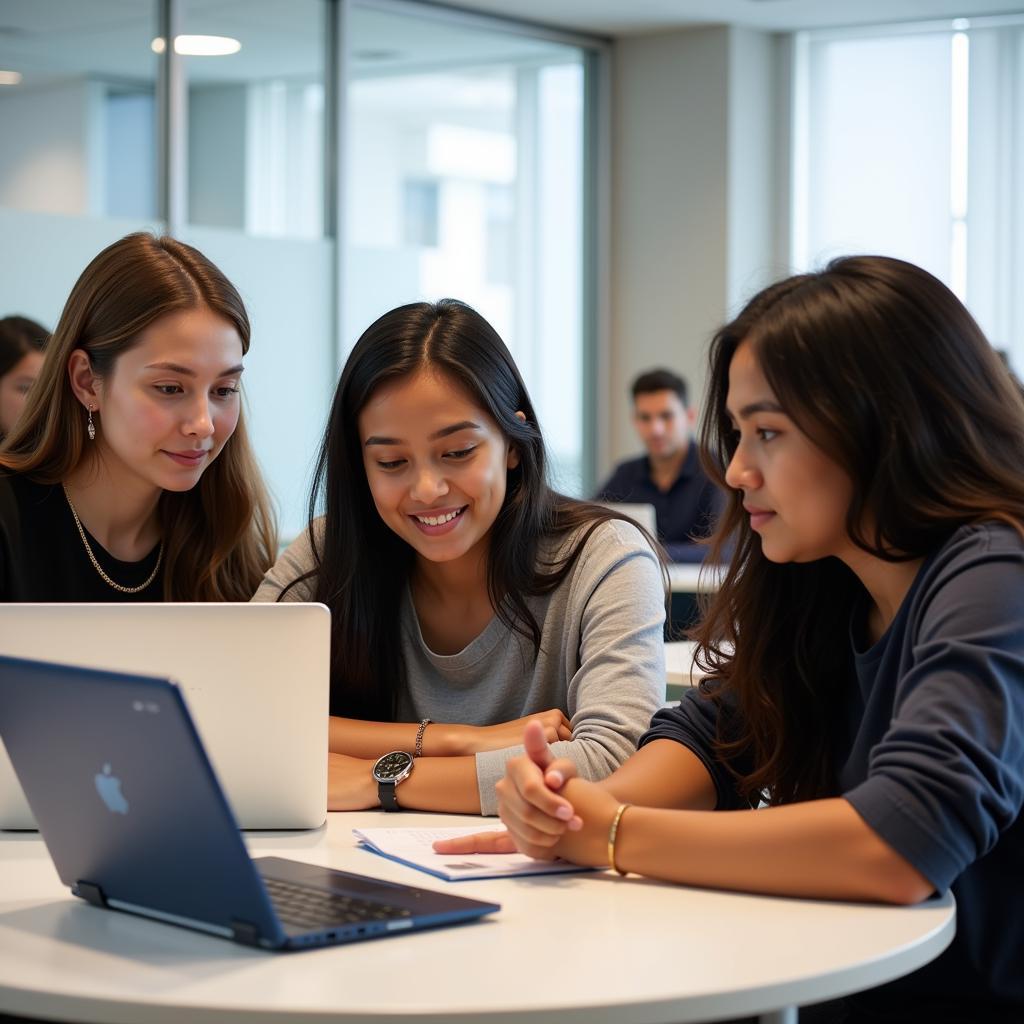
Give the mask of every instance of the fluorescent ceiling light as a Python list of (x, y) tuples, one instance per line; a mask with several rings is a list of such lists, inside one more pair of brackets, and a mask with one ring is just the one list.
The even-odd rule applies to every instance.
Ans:
[(21, 73), (14, 71), (0, 70), (0, 85), (17, 85), (22, 81), (22, 77)]
[[(191, 56), (216, 56), (235, 54), (241, 49), (241, 43), (236, 39), (229, 37), (206, 35), (177, 35), (175, 39), (175, 52), (180, 55)], [(151, 47), (154, 52), (160, 54), (165, 51), (165, 41), (161, 36), (153, 40)]]

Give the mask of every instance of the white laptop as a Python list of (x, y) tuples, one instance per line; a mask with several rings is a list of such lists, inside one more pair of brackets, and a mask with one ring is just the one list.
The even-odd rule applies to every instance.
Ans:
[(604, 506), (619, 514), (627, 516), (644, 528), (654, 538), (658, 537), (656, 517), (656, 511), (654, 505), (647, 503), (631, 503), (599, 502)]
[[(319, 827), (326, 819), (329, 684), (330, 612), (323, 604), (283, 603), (186, 603), (0, 604), (0, 654), (172, 678), (181, 686), (204, 745), (225, 790), (240, 827), (250, 829), (298, 829)], [(0, 743), (0, 829), (33, 829), (35, 823), (2, 743)]]

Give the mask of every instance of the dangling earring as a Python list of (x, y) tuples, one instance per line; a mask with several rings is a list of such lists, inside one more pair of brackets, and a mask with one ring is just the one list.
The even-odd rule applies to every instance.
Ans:
[(89, 405), (88, 409), (87, 432), (90, 441), (95, 441), (96, 429), (93, 419), (93, 407)]

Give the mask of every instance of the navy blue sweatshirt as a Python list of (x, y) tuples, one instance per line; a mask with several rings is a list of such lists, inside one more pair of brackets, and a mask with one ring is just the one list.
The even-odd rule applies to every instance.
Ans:
[[(1024, 542), (1014, 529), (1001, 524), (962, 527), (924, 562), (888, 631), (870, 648), (860, 644), (867, 602), (855, 610), (851, 624), (851, 669), (836, 753), (838, 791), (883, 840), (942, 891), (951, 888), (957, 901), (957, 936), (938, 959), (910, 976), (851, 999), (864, 1010), (900, 1020), (1024, 1020), (1024, 688)], [(692, 749), (710, 770), (717, 789), (719, 810), (745, 807), (729, 770), (713, 753), (717, 704), (705, 696), (712, 683), (687, 693), (679, 706), (658, 712), (640, 744), (667, 737)]]

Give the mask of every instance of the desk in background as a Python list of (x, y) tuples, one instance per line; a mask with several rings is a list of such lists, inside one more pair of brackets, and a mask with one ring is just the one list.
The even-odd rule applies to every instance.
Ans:
[(696, 645), (692, 641), (665, 642), (666, 682), (666, 700), (673, 703), (681, 699), (682, 693), (690, 687), (697, 684), (706, 674), (692, 662)]
[[(383, 812), (332, 813), (325, 828), (309, 833), (246, 835), (253, 855), (279, 855), (499, 902), (504, 909), (485, 922), (300, 953), (272, 954), (120, 913), (99, 911), (71, 897), (59, 882), (41, 841), (34, 835), (0, 834), (0, 1012), (75, 1021), (144, 1024), (242, 1024), (257, 1020), (391, 1024), (414, 1019), (419, 1024), (677, 1024), (761, 1013), (764, 1024), (795, 1021), (795, 1004), (818, 1002), (886, 982), (921, 967), (944, 950), (954, 935), (955, 904), (948, 896), (909, 908), (773, 898), (688, 888), (603, 872), (449, 884), (356, 848), (350, 829), (397, 823)], [(400, 816), (402, 826), (442, 827), (481, 819), (408, 813)]]
[(671, 563), (668, 567), (671, 595), (669, 620), (666, 624), (665, 639), (669, 641), (681, 639), (684, 631), (696, 621), (699, 615), (698, 594), (715, 592), (725, 571), (724, 565)]

